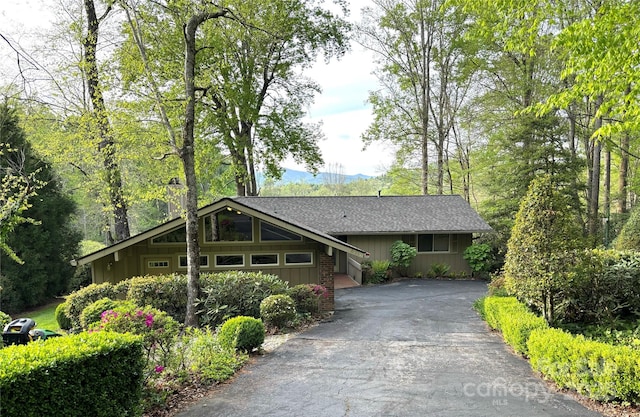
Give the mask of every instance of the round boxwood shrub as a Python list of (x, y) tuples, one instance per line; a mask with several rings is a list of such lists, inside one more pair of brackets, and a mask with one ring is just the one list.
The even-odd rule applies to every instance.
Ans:
[(116, 298), (116, 294), (114, 286), (110, 283), (106, 282), (107, 283), (96, 284), (92, 284), (70, 294), (65, 301), (66, 307), (65, 312), (71, 321), (74, 328), (81, 328), (80, 316), (85, 307), (92, 303), (105, 297), (113, 299)]
[(220, 345), (225, 348), (248, 351), (259, 348), (264, 341), (265, 335), (265, 328), (262, 320), (247, 316), (237, 316), (224, 322), (220, 328), (217, 335)]
[(289, 295), (282, 294), (268, 296), (260, 303), (260, 313), (262, 318), (268, 326), (269, 325), (279, 327), (283, 327), (285, 326), (296, 317), (296, 309), (294, 300)]
[(67, 308), (67, 302), (65, 301), (56, 307), (54, 315), (60, 329), (65, 330), (70, 330), (73, 326), (72, 322), (66, 313)]

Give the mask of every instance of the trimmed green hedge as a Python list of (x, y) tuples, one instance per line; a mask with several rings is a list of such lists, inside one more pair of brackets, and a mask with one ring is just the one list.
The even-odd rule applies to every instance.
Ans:
[(116, 299), (117, 293), (114, 287), (111, 283), (106, 282), (101, 284), (91, 284), (79, 290), (72, 293), (66, 298), (64, 314), (68, 317), (72, 324), (73, 328), (80, 329), (81, 325), (80, 317), (83, 310), (90, 304), (103, 298)]
[(484, 317), (490, 327), (501, 331), (505, 340), (517, 353), (528, 355), (527, 341), (531, 332), (536, 329), (542, 329), (549, 328), (545, 320), (531, 312), (514, 297), (487, 297), (484, 301), (483, 305), (484, 311)]
[(144, 362), (141, 338), (137, 336), (107, 332), (98, 332), (59, 337), (23, 345), (10, 346), (0, 350), (0, 390), (2, 397), (0, 404), (0, 414), (4, 417), (29, 417), (54, 416), (79, 417), (90, 416), (103, 417), (136, 416), (141, 414), (140, 405)]
[(636, 403), (640, 400), (640, 352), (627, 346), (617, 346), (585, 339), (582, 335), (575, 336), (558, 329), (538, 329), (531, 333), (528, 343), (528, 349), (532, 368), (557, 383), (560, 387), (573, 389), (582, 394), (599, 401), (621, 401)]
[(262, 320), (247, 316), (238, 316), (225, 321), (218, 331), (217, 335), (220, 345), (225, 348), (230, 349), (244, 351), (250, 351), (260, 347), (264, 341), (265, 335), (265, 328)]

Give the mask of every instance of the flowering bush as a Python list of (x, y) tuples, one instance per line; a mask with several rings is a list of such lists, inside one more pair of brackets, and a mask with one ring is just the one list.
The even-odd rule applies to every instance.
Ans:
[(298, 313), (303, 314), (313, 314), (319, 312), (319, 302), (320, 298), (328, 298), (328, 291), (324, 286), (317, 284), (301, 284), (293, 287), (288, 291), (288, 295), (292, 298), (295, 303), (295, 307)]
[[(86, 330), (90, 328), (91, 324), (101, 321), (102, 315), (104, 311), (110, 310), (115, 308), (126, 302), (113, 300), (109, 298), (103, 298), (90, 304), (84, 308), (80, 316), (80, 321), (82, 329)], [(134, 307), (133, 305), (130, 307)]]
[(172, 348), (180, 329), (180, 324), (166, 313), (149, 306), (141, 308), (131, 304), (126, 304), (113, 309), (104, 311), (101, 316), (101, 321), (92, 325), (92, 331), (111, 331), (121, 333), (130, 333), (142, 336), (144, 347), (147, 353), (147, 369), (151, 375), (161, 373), (167, 365), (171, 355)]

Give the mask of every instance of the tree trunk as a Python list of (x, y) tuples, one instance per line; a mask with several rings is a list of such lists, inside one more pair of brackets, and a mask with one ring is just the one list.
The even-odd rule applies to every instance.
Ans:
[(604, 195), (605, 222), (604, 225), (604, 242), (606, 248), (609, 244), (609, 237), (611, 198), (611, 153), (609, 149), (605, 153), (605, 162)]
[(590, 194), (589, 207), (589, 220), (588, 222), (589, 226), (588, 230), (590, 236), (595, 237), (599, 230), (599, 198), (601, 170), (601, 155), (602, 145), (596, 138), (596, 143), (593, 144), (592, 165), (590, 183), (590, 189), (589, 196)]
[(99, 81), (99, 73), (96, 54), (99, 32), (99, 23), (109, 12), (111, 7), (107, 8), (104, 15), (99, 19), (96, 14), (94, 0), (84, 0), (84, 6), (87, 17), (87, 33), (83, 40), (84, 58), (84, 69), (87, 81), (87, 86), (92, 106), (94, 119), (98, 126), (98, 134), (100, 139), (98, 147), (103, 159), (103, 165), (106, 172), (107, 189), (113, 214), (115, 237), (109, 240), (121, 241), (131, 236), (128, 220), (127, 205), (122, 192), (122, 179), (116, 157), (115, 142), (113, 138), (113, 133), (107, 113), (102, 90)]
[(429, 111), (430, 79), (431, 49), (432, 45), (431, 38), (431, 32), (427, 30), (425, 20), (424, 10), (420, 7), (421, 18), (420, 19), (420, 30), (421, 50), (422, 54), (421, 59), (422, 72), (421, 76), (422, 78), (419, 83), (421, 87), (421, 115), (421, 168), (422, 172), (421, 175), (422, 183), (421, 190), (423, 195), (428, 195), (429, 162), (428, 149), (429, 137), (428, 133), (429, 127)]
[(198, 318), (195, 305), (200, 289), (199, 281), (200, 265), (200, 256), (197, 205), (197, 185), (195, 169), (194, 129), (195, 119), (195, 82), (196, 46), (196, 33), (200, 25), (208, 20), (224, 16), (227, 12), (223, 9), (215, 13), (202, 13), (191, 17), (184, 28), (185, 50), (185, 65), (184, 69), (185, 93), (186, 100), (182, 140), (180, 155), (183, 165), (187, 190), (186, 217), (187, 271), (187, 309), (185, 319), (185, 326), (198, 327)]
[(617, 212), (621, 214), (627, 212), (627, 190), (628, 182), (629, 160), (629, 154), (628, 154), (630, 143), (630, 137), (629, 133), (625, 133), (622, 137), (620, 146), (621, 150), (618, 181), (618, 199)]

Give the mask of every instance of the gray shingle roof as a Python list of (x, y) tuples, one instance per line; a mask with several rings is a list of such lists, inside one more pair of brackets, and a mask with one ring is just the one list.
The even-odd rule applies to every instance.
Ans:
[(491, 228), (462, 197), (455, 195), (430, 195), (428, 196), (363, 196), (351, 197), (347, 196), (325, 197), (235, 197), (234, 200), (244, 205), (280, 218), (297, 222), (331, 235), (354, 234), (460, 232), (491, 232)]

